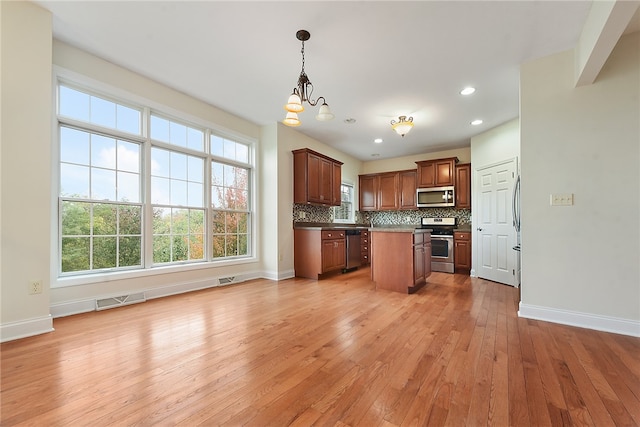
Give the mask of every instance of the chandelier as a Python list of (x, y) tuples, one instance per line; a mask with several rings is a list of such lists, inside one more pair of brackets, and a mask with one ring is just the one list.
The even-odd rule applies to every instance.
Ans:
[(391, 120), (391, 126), (394, 131), (402, 137), (410, 131), (414, 125), (413, 122), (413, 117), (408, 117), (408, 120), (406, 116), (399, 116), (398, 121), (394, 120)]
[(284, 107), (287, 112), (286, 116), (283, 122), (285, 125), (294, 127), (299, 126), (301, 122), (298, 117), (298, 113), (304, 111), (303, 101), (312, 106), (316, 106), (321, 100), (322, 103), (318, 113), (315, 118), (320, 121), (327, 121), (334, 118), (324, 97), (319, 97), (315, 100), (312, 98), (313, 86), (305, 72), (304, 42), (310, 39), (310, 33), (305, 30), (298, 30), (295, 37), (302, 42), (302, 67), (297, 84), (289, 98), (287, 103)]

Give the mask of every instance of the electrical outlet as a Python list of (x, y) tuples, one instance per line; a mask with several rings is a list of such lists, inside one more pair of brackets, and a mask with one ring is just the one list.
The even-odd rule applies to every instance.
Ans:
[(568, 206), (573, 205), (573, 195), (572, 193), (568, 193), (566, 194), (551, 194), (550, 197), (550, 205), (553, 206)]
[(299, 211), (299, 219), (306, 219), (306, 212), (302, 211)]
[(42, 280), (34, 280), (29, 283), (29, 288), (28, 293), (31, 295), (37, 294), (41, 294), (43, 291), (43, 285)]

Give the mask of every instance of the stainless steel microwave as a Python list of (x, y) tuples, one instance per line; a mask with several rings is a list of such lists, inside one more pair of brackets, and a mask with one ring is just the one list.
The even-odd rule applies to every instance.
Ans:
[(417, 207), (451, 207), (455, 206), (454, 187), (452, 186), (448, 186), (444, 187), (420, 188), (417, 189)]

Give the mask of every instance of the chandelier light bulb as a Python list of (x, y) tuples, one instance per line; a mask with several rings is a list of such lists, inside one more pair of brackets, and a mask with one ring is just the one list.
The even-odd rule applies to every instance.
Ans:
[(297, 113), (293, 112), (288, 112), (285, 119), (283, 120), (283, 124), (284, 124), (291, 127), (295, 127), (300, 126), (301, 122), (298, 117)]

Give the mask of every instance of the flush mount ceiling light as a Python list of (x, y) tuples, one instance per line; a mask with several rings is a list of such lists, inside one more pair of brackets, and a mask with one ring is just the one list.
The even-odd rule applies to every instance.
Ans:
[(460, 94), (463, 95), (470, 95), (474, 93), (476, 89), (473, 87), (466, 87), (460, 91)]
[(298, 117), (298, 113), (304, 111), (303, 101), (312, 106), (316, 106), (322, 99), (322, 103), (316, 118), (318, 121), (327, 121), (334, 118), (324, 97), (319, 97), (315, 100), (312, 98), (313, 86), (305, 72), (305, 61), (304, 44), (310, 37), (310, 33), (305, 30), (298, 30), (295, 37), (302, 42), (302, 47), (301, 51), (302, 57), (302, 67), (297, 84), (289, 98), (287, 103), (284, 107), (287, 113), (283, 123), (288, 126), (299, 126), (301, 123)]
[(403, 137), (411, 130), (414, 125), (413, 122), (413, 117), (399, 116), (398, 121), (394, 120), (391, 120), (391, 126), (394, 131), (398, 134)]

